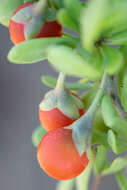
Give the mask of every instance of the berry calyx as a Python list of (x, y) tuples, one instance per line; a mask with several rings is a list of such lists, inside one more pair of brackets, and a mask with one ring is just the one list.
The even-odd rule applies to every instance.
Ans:
[(64, 85), (64, 74), (60, 73), (55, 89), (50, 91), (47, 93), (46, 94), (44, 98), (41, 102), (39, 106), (39, 117), (40, 121), (44, 128), (48, 131), (59, 128), (64, 127), (65, 127), (71, 124), (76, 120), (80, 118), (85, 112), (83, 103), (79, 97), (75, 94), (66, 89)]
[[(66, 115), (62, 112), (62, 108), (61, 110), (57, 107), (54, 108), (50, 110), (43, 110), (43, 106), (41, 109), (41, 106), (44, 100), (43, 99), (39, 107), (39, 116), (40, 122), (47, 131), (48, 131), (59, 128), (64, 127), (65, 127), (71, 124), (76, 120), (82, 116), (85, 112), (84, 107), (80, 109), (76, 107), (75, 108), (78, 112), (78, 113), (77, 117), (73, 118), (70, 117)], [(73, 93), (72, 95), (70, 92), (71, 96), (73, 96), (78, 97), (76, 98), (80, 100), (78, 101), (81, 101), (77, 95)], [(69, 110), (69, 105), (65, 105), (67, 110), (68, 108)], [(60, 101), (58, 98), (58, 102)], [(71, 103), (75, 104), (74, 102)]]
[(89, 161), (87, 157), (85, 152), (80, 156), (76, 148), (72, 138), (72, 130), (68, 129), (61, 128), (59, 129), (53, 130), (47, 133), (42, 139), (39, 145), (37, 152), (37, 158), (41, 168), (50, 176), (56, 179), (61, 180), (66, 180), (74, 178), (80, 174), (86, 167), (87, 166)]
[[(15, 45), (22, 42), (26, 40), (24, 30), (25, 32), (25, 29), (28, 24), (32, 18), (32, 14), (28, 20), (28, 18), (24, 21), (23, 22), (14, 20), (13, 17), (11, 18), (9, 26), (10, 37), (12, 41)], [(62, 35), (62, 27), (56, 20), (54, 21), (48, 22), (44, 22), (44, 23), (41, 29), (37, 35), (36, 34), (34, 38), (38, 38), (53, 37), (61, 37)], [(27, 2), (29, 3), (26, 3), (22, 5), (14, 12), (13, 16), (17, 14), (20, 11), (27, 7), (29, 7), (35, 4), (36, 3), (31, 2)], [(42, 22), (43, 24), (43, 19)]]

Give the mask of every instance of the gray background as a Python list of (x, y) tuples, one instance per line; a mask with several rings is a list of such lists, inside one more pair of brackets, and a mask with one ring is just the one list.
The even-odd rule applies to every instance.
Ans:
[[(6, 57), (7, 53), (12, 46), (9, 36), (8, 29), (0, 25), (0, 190), (55, 190), (56, 180), (50, 178), (40, 169), (36, 159), (36, 149), (32, 147), (31, 139), (31, 135), (34, 128), (39, 125), (38, 114), (38, 105), (45, 92), (49, 89), (43, 85), (40, 80), (40, 77), (45, 74), (51, 74), (56, 76), (56, 74), (49, 64), (45, 63), (41, 63), (28, 65), (16, 65), (9, 63)], [(101, 184), (100, 190), (118, 190), (114, 177), (110, 176), (104, 179)]]

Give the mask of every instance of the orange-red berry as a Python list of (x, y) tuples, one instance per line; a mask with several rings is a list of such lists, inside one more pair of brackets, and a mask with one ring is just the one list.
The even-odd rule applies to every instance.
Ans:
[(72, 130), (68, 129), (60, 128), (61, 129), (56, 129), (49, 132), (43, 137), (39, 145), (37, 152), (37, 158), (41, 168), (50, 176), (56, 179), (61, 180), (66, 180), (74, 178), (80, 174), (86, 167), (87, 166), (89, 161), (87, 157), (85, 151), (82, 156), (80, 156), (76, 148), (72, 138)]
[[(39, 107), (39, 116), (40, 122), (45, 129), (45, 130), (49, 131), (55, 129), (67, 126), (71, 124), (85, 113), (85, 112), (84, 108), (80, 109), (77, 108), (79, 113), (79, 117), (75, 118), (76, 119), (71, 118), (63, 113), (62, 112), (62, 111), (58, 109), (60, 108), (57, 108), (57, 107), (50, 110), (49, 111), (43, 110)], [(73, 93), (72, 95), (73, 95), (79, 98), (80, 99), (78, 96)]]
[[(9, 27), (10, 37), (13, 43), (16, 44), (20, 43), (26, 40), (25, 37), (24, 33), (24, 29), (28, 22), (29, 21), (27, 21), (23, 23), (17, 22), (13, 20), (13, 17), (10, 21)], [(45, 22), (43, 26), (38, 35), (35, 36), (35, 38), (52, 37), (58, 37), (62, 36), (62, 27), (57, 21), (53, 21), (51, 22)], [(26, 7), (30, 6), (34, 3), (30, 2), (27, 2), (29, 3), (26, 3), (22, 5), (15, 11), (13, 15), (14, 15), (22, 9)]]

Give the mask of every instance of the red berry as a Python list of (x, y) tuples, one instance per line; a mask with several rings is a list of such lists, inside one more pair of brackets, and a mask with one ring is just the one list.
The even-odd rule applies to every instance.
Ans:
[[(28, 22), (27, 21), (23, 23), (21, 23), (17, 22), (12, 19), (10, 21), (9, 27), (10, 37), (13, 43), (16, 44), (20, 43), (26, 40), (24, 34), (24, 29)], [(35, 38), (50, 37), (58, 37), (62, 36), (62, 27), (57, 21), (53, 21), (51, 22), (45, 22), (40, 32), (36, 37), (35, 35)], [(15, 11), (13, 15), (14, 15), (19, 11), (24, 8), (29, 6), (33, 4), (32, 2), (27, 2), (29, 3), (26, 3), (22, 5)]]
[(81, 157), (78, 153), (73, 141), (72, 136), (72, 131), (73, 130), (60, 128), (60, 129), (53, 130), (47, 133), (42, 139), (39, 145), (37, 152), (37, 158), (41, 168), (50, 176), (56, 179), (61, 180), (66, 180), (71, 179), (79, 175), (86, 167), (87, 166), (89, 161), (85, 152)]
[[(40, 122), (45, 129), (45, 130), (49, 131), (55, 129), (67, 126), (71, 124), (85, 113), (85, 112), (84, 108), (80, 109), (77, 108), (79, 113), (79, 117), (75, 119), (73, 119), (63, 113), (62, 112), (62, 111), (57, 108), (57, 107), (53, 109), (48, 111), (44, 110), (42, 110), (39, 106), (39, 116)], [(80, 99), (77, 95), (73, 94), (75, 96), (79, 98)]]

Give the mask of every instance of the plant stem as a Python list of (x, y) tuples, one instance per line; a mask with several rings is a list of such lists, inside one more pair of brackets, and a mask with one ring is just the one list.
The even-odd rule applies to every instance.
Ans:
[(82, 173), (82, 174), (79, 175), (76, 179), (76, 185), (78, 190), (88, 190), (89, 184), (89, 179), (91, 175), (92, 167), (93, 163), (93, 159), (91, 159), (87, 167), (86, 168)]
[(88, 113), (92, 111), (93, 113), (94, 114), (99, 106), (100, 106), (100, 100), (104, 92), (104, 91), (106, 84), (107, 79), (107, 75), (105, 72), (102, 78), (102, 81), (100, 85), (99, 89), (95, 98), (93, 102), (89, 108), (87, 112), (88, 112)]
[(127, 114), (124, 110), (121, 104), (119, 97), (118, 91), (116, 87), (115, 82), (112, 80), (114, 79), (109, 76), (108, 77), (107, 82), (107, 91), (111, 97), (112, 100), (114, 105), (115, 105), (116, 110), (118, 113), (123, 119), (127, 121)]
[(99, 106), (100, 100), (104, 92), (105, 87), (107, 78), (107, 74), (105, 72), (102, 78), (102, 81), (100, 85), (99, 89), (95, 98), (93, 101), (93, 102), (85, 114), (76, 121), (75, 120), (75, 124), (78, 124), (79, 123), (80, 127), (82, 123), (84, 127), (84, 122), (86, 121), (86, 117), (87, 118), (91, 117), (90, 118), (94, 116)]
[(65, 78), (65, 74), (61, 72), (60, 72), (57, 82), (55, 89), (55, 90), (60, 91), (65, 89), (65, 85), (64, 82)]
[(42, 15), (43, 10), (45, 9), (46, 3), (47, 0), (39, 0), (37, 3), (37, 4), (34, 9), (33, 12), (34, 16)]
[(87, 112), (81, 117), (77, 120), (70, 126), (68, 128), (72, 129), (72, 136), (78, 151), (81, 156), (85, 150), (87, 154), (88, 158), (89, 156), (89, 155), (91, 144), (91, 140), (93, 125), (94, 117), (98, 108), (100, 104), (100, 101), (104, 92), (105, 87), (107, 78), (107, 74), (105, 73), (104, 72), (102, 79), (100, 86), (100, 87), (92, 104), (89, 108)]
[(99, 186), (101, 182), (102, 178), (101, 174), (100, 176), (99, 174), (95, 179), (92, 186), (92, 190), (99, 190)]

